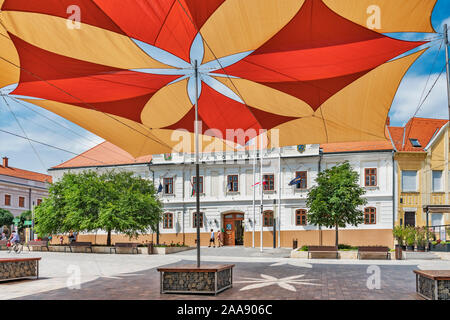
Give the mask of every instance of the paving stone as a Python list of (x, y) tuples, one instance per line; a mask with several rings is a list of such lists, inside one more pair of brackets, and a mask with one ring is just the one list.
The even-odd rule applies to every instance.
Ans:
[[(221, 252), (220, 249), (210, 255), (203, 253), (202, 263), (207, 264), (227, 263), (231, 262), (236, 265), (233, 271), (233, 287), (216, 296), (167, 294), (160, 294), (160, 276), (156, 269), (158, 267), (193, 263), (193, 258), (185, 253), (165, 256), (141, 255), (113, 255), (66, 253), (25, 253), (23, 257), (42, 256), (40, 267), (41, 280), (32, 281), (20, 281), (3, 284), (0, 299), (64, 300), (69, 299), (90, 299), (94, 300), (113, 299), (171, 300), (190, 299), (194, 300), (215, 299), (273, 300), (280, 299), (300, 300), (323, 299), (343, 300), (354, 299), (391, 300), (421, 299), (415, 292), (415, 276), (412, 270), (417, 269), (420, 262), (414, 263), (402, 261), (353, 262), (339, 261), (304, 261), (304, 266), (292, 265), (291, 262), (298, 262), (298, 259), (288, 259), (277, 257), (243, 257), (238, 251), (234, 257), (229, 250), (229, 255), (217, 258), (216, 254)], [(380, 267), (381, 290), (369, 290), (366, 285), (367, 279), (372, 274), (367, 274), (368, 266), (373, 263)], [(80, 289), (70, 289), (66, 283), (74, 273), (67, 272), (75, 268), (79, 268), (81, 279)], [(427, 261), (426, 268), (450, 269), (450, 262), (438, 262), (431, 264)], [(294, 291), (285, 289), (286, 283), (293, 287)], [(254, 289), (241, 290), (252, 284)], [(0, 251), (0, 257), (8, 256)]]

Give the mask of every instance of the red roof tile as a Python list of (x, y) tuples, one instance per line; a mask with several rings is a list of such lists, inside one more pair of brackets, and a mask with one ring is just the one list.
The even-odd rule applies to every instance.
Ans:
[(10, 176), (13, 177), (30, 180), (42, 182), (46, 182), (51, 183), (52, 181), (52, 177), (48, 175), (30, 171), (15, 168), (11, 167), (4, 167), (0, 164), (0, 175)]
[(106, 141), (69, 160), (51, 169), (55, 169), (84, 167), (111, 166), (118, 165), (149, 163), (152, 159), (152, 155), (136, 158), (132, 157), (129, 153), (109, 142)]
[[(439, 119), (417, 118), (412, 118), (407, 123), (404, 128), (400, 127), (389, 127), (390, 133), (398, 151), (424, 151), (424, 149), (428, 144), (431, 140), (448, 121), (448, 120)], [(410, 139), (417, 139), (422, 147), (414, 147), (411, 143)]]

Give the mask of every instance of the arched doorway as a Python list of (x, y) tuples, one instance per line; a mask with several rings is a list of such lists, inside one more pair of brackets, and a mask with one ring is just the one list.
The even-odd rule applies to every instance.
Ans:
[(244, 227), (243, 223), (244, 219), (244, 213), (238, 212), (231, 212), (223, 214), (224, 238), (224, 245), (227, 246), (243, 245), (244, 241)]

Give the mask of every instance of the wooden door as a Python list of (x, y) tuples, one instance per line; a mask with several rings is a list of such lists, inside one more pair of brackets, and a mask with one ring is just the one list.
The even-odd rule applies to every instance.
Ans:
[(235, 233), (234, 218), (233, 214), (228, 214), (224, 216), (224, 245), (228, 246), (236, 244), (235, 243)]
[(405, 226), (410, 226), (415, 227), (416, 223), (415, 218), (416, 213), (414, 212), (405, 212)]
[(229, 214), (225, 214), (223, 218), (224, 224), (224, 245), (230, 246), (239, 245), (243, 244), (243, 233), (242, 222), (244, 219), (244, 215), (241, 213), (231, 213)]

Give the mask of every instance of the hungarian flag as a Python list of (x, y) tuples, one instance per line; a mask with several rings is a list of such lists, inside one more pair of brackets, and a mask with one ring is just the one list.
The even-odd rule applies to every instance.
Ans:
[(192, 191), (191, 196), (194, 196), (195, 194), (195, 188), (193, 182), (194, 181), (191, 181)]
[[(265, 180), (263, 180), (263, 185), (267, 185), (267, 181)], [(252, 187), (260, 184), (262, 182), (258, 182), (253, 185), (252, 186)]]

